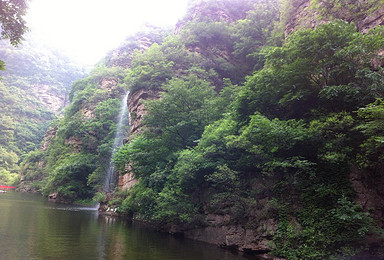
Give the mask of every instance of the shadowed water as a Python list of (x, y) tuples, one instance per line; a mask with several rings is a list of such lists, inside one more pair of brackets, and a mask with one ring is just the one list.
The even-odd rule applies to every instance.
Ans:
[(144, 260), (232, 260), (245, 258), (228, 251), (206, 244), (185, 239), (176, 238), (129, 222), (122, 219), (111, 218), (99, 215), (97, 211), (90, 208), (62, 205), (48, 202), (39, 195), (23, 194), (10, 192), (0, 194), (0, 259), (119, 259)]

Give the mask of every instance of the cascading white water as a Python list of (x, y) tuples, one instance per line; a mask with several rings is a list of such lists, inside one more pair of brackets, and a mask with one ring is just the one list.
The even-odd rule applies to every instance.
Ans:
[(119, 115), (119, 120), (117, 125), (116, 132), (114, 140), (113, 148), (106, 177), (105, 179), (104, 190), (105, 192), (109, 192), (114, 189), (116, 183), (115, 172), (115, 166), (112, 160), (115, 154), (119, 147), (123, 146), (123, 140), (126, 136), (129, 125), (129, 115), (127, 107), (127, 100), (129, 95), (129, 91), (127, 93), (122, 100)]

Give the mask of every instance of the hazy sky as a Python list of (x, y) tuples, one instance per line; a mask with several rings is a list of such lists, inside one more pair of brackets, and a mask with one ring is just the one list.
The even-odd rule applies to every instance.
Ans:
[(73, 54), (81, 61), (89, 65), (98, 62), (110, 50), (117, 47), (128, 35), (138, 30), (143, 23), (148, 22), (155, 25), (164, 26), (168, 25), (173, 26), (185, 13), (188, 0), (31, 0), (28, 13), (26, 18), (28, 26), (36, 34), (45, 42)]

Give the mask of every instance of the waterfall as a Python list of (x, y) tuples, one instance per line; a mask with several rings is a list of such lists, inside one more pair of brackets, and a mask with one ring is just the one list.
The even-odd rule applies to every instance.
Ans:
[(129, 115), (127, 107), (127, 100), (129, 95), (128, 91), (121, 101), (121, 105), (119, 115), (118, 114), (119, 119), (116, 130), (111, 157), (108, 168), (107, 174), (105, 179), (104, 190), (105, 192), (109, 192), (114, 189), (117, 179), (116, 181), (115, 174), (115, 166), (112, 160), (116, 152), (123, 144), (123, 140), (126, 136), (129, 124)]

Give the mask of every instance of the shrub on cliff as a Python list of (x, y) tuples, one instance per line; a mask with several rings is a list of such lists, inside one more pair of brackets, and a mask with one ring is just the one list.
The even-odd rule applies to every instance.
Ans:
[[(274, 238), (275, 246), (274, 254), (292, 259), (319, 259), (336, 255), (347, 256), (363, 250), (365, 237), (375, 230), (372, 218), (353, 202), (354, 194), (348, 178), (351, 167), (359, 156), (360, 147), (368, 149), (367, 154), (372, 152), (372, 147), (377, 146), (376, 155), (381, 153), (380, 139), (381, 115), (381, 105), (370, 106), (360, 110), (360, 118), (353, 112), (380, 97), (384, 84), (384, 75), (380, 66), (372, 64), (373, 60), (382, 60), (376, 53), (384, 47), (383, 28), (378, 28), (364, 35), (356, 31), (355, 25), (341, 21), (321, 25), (316, 30), (301, 30), (291, 35), (283, 46), (265, 48), (263, 52), (266, 58), (265, 66), (248, 79), (244, 86), (237, 87), (230, 85), (217, 97), (207, 90), (210, 85), (192, 76), (185, 79), (172, 79), (164, 86), (163, 99), (147, 102), (148, 114), (144, 124), (146, 131), (121, 150), (119, 159), (128, 161), (140, 180), (140, 184), (125, 201), (126, 210), (142, 212), (137, 206), (143, 201), (151, 209), (142, 214), (145, 218), (163, 223), (201, 223), (201, 216), (211, 213), (228, 214), (231, 222), (252, 226), (257, 208), (264, 207), (258, 204), (258, 199), (273, 199), (273, 209), (265, 211), (265, 217), (276, 217), (275, 209), (279, 210), (279, 226)], [(364, 142), (357, 130), (363, 131), (368, 137)], [(228, 89), (241, 90), (233, 95), (228, 95)], [(356, 129), (363, 117), (368, 121)], [(268, 178), (270, 187), (262, 186)], [(259, 183), (259, 190), (254, 189), (255, 183)], [(369, 139), (372, 134), (377, 137)]]

